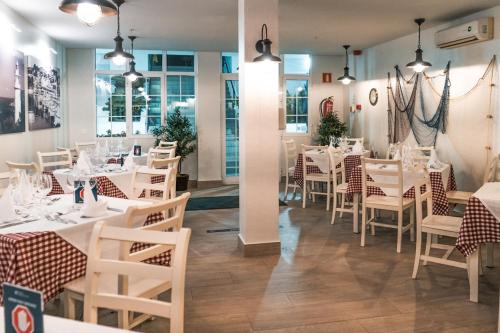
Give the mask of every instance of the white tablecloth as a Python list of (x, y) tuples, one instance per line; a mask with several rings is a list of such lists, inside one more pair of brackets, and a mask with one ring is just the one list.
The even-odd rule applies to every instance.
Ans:
[(484, 184), (478, 191), (473, 194), (474, 197), (478, 198), (481, 202), (494, 217), (500, 222), (500, 182), (490, 182)]
[[(306, 157), (308, 157), (312, 159), (312, 160), (318, 167), (322, 173), (329, 173), (329, 154), (325, 151), (314, 150), (310, 150), (305, 152)], [(369, 151), (365, 151), (361, 153), (349, 152), (344, 154), (344, 159), (346, 156), (355, 155), (360, 155), (367, 156), (368, 153), (369, 155)]]

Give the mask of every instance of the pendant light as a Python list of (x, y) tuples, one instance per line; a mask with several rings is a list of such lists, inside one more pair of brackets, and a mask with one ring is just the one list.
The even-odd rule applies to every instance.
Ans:
[[(131, 60), (129, 64), (130, 66), (130, 70), (124, 73), (123, 75), (127, 80), (131, 82), (135, 82), (139, 77), (143, 77), (143, 74), (136, 71), (135, 66), (136, 64), (134, 60)], [(131, 52), (133, 56), (134, 50), (134, 40), (138, 37), (134, 36), (129, 36), (128, 38), (130, 39), (131, 43)]]
[(59, 9), (64, 12), (70, 14), (75, 15), (84, 23), (88, 26), (92, 26), (96, 24), (98, 20), (104, 16), (113, 16), (117, 14), (117, 10), (115, 5), (111, 1), (107, 0), (63, 0), (59, 6)]
[(419, 24), (418, 25), (418, 47), (416, 51), (415, 50), (416, 56), (416, 60), (407, 64), (406, 67), (411, 68), (416, 72), (419, 73), (423, 72), (425, 69), (432, 66), (429, 62), (423, 60), (423, 51), (421, 48), (421, 25), (425, 22), (425, 18), (417, 18), (419, 19), (415, 19), (415, 23)]
[(347, 85), (349, 85), (351, 82), (356, 80), (355, 77), (354, 77), (349, 74), (348, 51), (349, 47), (350, 49), (350, 45), (343, 45), (344, 50), (345, 48), (346, 61), (346, 65), (344, 68), (344, 75), (338, 78), (337, 80), (342, 82), (342, 84)]
[(118, 66), (121, 66), (125, 64), (127, 60), (133, 60), (134, 58), (132, 54), (128, 53), (123, 50), (123, 39), (120, 33), (120, 7), (124, 2), (124, 0), (114, 0), (117, 7), (117, 35), (114, 39), (115, 43), (115, 49), (111, 52), (106, 53), (104, 56), (105, 59), (112, 60), (113, 63)]
[[(262, 54), (253, 59), (253, 62), (269, 61), (274, 62), (281, 62), (281, 58), (272, 54), (271, 50), (271, 46), (272, 42), (268, 39), (267, 26), (266, 24), (263, 24), (261, 30), (261, 40), (259, 40), (256, 44), (256, 50)], [(265, 32), (265, 37), (264, 34), (264, 30)]]

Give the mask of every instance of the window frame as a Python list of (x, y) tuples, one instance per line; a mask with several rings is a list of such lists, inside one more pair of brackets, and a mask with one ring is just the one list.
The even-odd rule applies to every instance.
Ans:
[[(285, 128), (283, 131), (283, 136), (288, 137), (295, 137), (310, 136), (311, 134), (310, 102), (311, 80), (310, 75), (305, 75), (289, 74), (287, 75), (283, 74), (282, 81), (282, 103), (284, 110), (285, 124)], [(308, 86), (307, 107), (307, 131), (303, 133), (297, 132), (288, 132), (286, 129), (287, 120), (286, 99), (287, 99), (286, 92), (286, 84), (287, 80), (300, 80), (307, 81)]]

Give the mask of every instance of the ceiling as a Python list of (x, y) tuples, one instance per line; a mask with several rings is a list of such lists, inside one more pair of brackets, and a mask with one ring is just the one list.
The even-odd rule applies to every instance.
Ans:
[[(343, 54), (342, 44), (349, 43), (357, 50), (415, 32), (416, 27), (412, 20), (417, 17), (426, 17), (428, 21), (423, 28), (428, 27), (472, 13), (499, 5), (500, 0), (280, 0), (280, 52), (322, 54)], [(140, 38), (136, 42), (137, 48), (209, 51), (222, 50), (234, 52), (237, 48), (237, 0), (127, 0), (121, 9), (123, 35), (127, 35), (132, 28)], [(48, 34), (69, 47), (113, 47), (113, 38), (116, 33), (116, 18), (103, 18), (96, 26), (89, 28), (82, 24), (73, 16), (65, 14), (58, 10), (59, 0), (1, 0)]]

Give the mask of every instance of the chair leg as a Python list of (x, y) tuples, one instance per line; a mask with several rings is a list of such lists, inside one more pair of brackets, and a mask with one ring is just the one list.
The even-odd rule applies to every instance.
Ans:
[[(316, 191), (316, 184), (313, 180), (311, 183), (312, 192), (314, 192)], [(314, 193), (310, 194), (312, 195), (312, 202), (315, 203), (316, 203), (316, 195)]]
[[(372, 223), (370, 223), (371, 235), (374, 236), (375, 236), (375, 225)], [(373, 207), (371, 210), (371, 216), (370, 216), (374, 223), (375, 221), (375, 210)]]
[(287, 171), (285, 182), (285, 188), (284, 199), (282, 200), (287, 201), (288, 192), (289, 182), (289, 178), (288, 173)]
[(331, 186), (330, 181), (327, 181), (327, 194), (326, 199), (327, 201), (326, 210), (329, 211), (330, 207), (331, 189)]
[(335, 223), (335, 219), (337, 210), (337, 197), (338, 197), (337, 193), (334, 193), (333, 196), (333, 206), (332, 213), (331, 224), (333, 224)]
[(76, 314), (75, 316), (76, 308), (75, 299), (71, 296), (69, 291), (65, 291), (64, 294), (64, 299), (63, 297), (64, 302), (63, 307), (64, 305), (64, 317), (68, 319), (75, 320)]
[(410, 239), (413, 243), (415, 240), (415, 208), (416, 207), (412, 206), (410, 208)]
[(402, 229), (403, 215), (403, 211), (398, 211), (397, 218), (398, 218), (398, 222), (397, 227), (398, 225), (397, 232), (397, 253), (401, 253), (402, 234)]
[(362, 206), (362, 217), (361, 236), (361, 246), (363, 247), (365, 246), (366, 228), (366, 208), (364, 204)]
[[(342, 210), (345, 209), (345, 195), (343, 192), (341, 195), (341, 206)], [(340, 214), (340, 218), (344, 217), (343, 216), (343, 211), (341, 211)]]
[[(429, 233), (427, 233), (426, 240), (426, 242), (425, 255), (428, 256), (430, 255), (430, 251), (432, 242), (432, 239), (433, 235)], [(424, 260), (423, 265), (426, 266), (427, 264), (427, 260)]]
[(306, 208), (306, 204), (307, 190), (307, 182), (304, 178), (303, 188), (302, 203), (302, 208)]
[(414, 263), (413, 271), (412, 275), (412, 279), (416, 279), (420, 262), (421, 250), (422, 236), (421, 232), (416, 234), (416, 249)]

